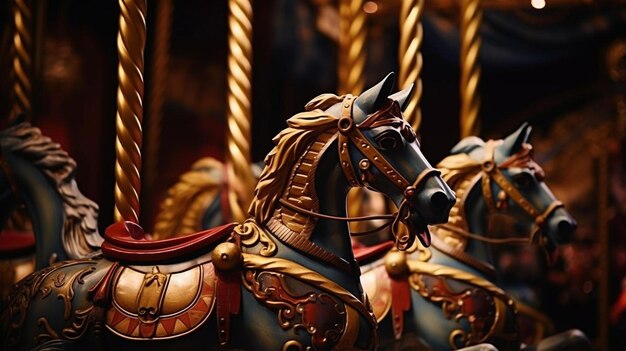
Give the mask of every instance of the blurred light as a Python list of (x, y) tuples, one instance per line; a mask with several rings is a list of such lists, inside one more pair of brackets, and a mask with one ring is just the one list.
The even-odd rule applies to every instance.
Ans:
[(544, 0), (531, 0), (531, 5), (536, 9), (543, 9), (546, 5), (546, 1)]
[(378, 11), (378, 6), (376, 2), (372, 1), (368, 1), (363, 4), (363, 11), (367, 13), (372, 14)]

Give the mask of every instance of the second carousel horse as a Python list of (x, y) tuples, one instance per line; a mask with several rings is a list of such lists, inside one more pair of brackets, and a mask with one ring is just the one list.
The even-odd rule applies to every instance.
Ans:
[[(486, 142), (476, 137), (465, 138), (452, 150), (452, 154), (438, 165), (444, 178), (456, 192), (458, 199), (450, 214), (449, 223), (433, 227), (433, 242), (430, 250), (426, 251), (415, 246), (403, 252), (381, 245), (358, 255), (362, 264), (362, 281), (380, 325), (381, 348), (391, 350), (409, 348), (443, 350), (456, 349), (480, 343), (491, 343), (501, 350), (519, 350), (521, 346), (516, 318), (518, 312), (514, 300), (496, 284), (496, 273), (491, 262), (490, 244), (536, 244), (553, 251), (557, 244), (567, 243), (577, 224), (545, 185), (543, 170), (532, 158), (532, 148), (528, 141), (531, 128), (524, 124), (520, 129), (503, 140)], [(586, 350), (590, 348), (588, 340), (577, 330), (543, 340), (537, 347), (542, 350)], [(508, 237), (494, 236), (496, 224), (507, 228)]]

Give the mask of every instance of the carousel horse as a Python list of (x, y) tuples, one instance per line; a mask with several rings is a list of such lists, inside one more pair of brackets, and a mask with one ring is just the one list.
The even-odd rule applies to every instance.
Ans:
[[(88, 257), (98, 250), (103, 240), (97, 227), (98, 206), (80, 192), (74, 178), (75, 162), (60, 146), (49, 138), (42, 135), (40, 130), (19, 118), (14, 124), (0, 132), (0, 229), (0, 246), (3, 257), (2, 287), (10, 287), (21, 274), (15, 274), (16, 262), (26, 262), (26, 270), (41, 269), (58, 260), (76, 259)], [(10, 223), (15, 214), (21, 207), (25, 208), (25, 214), (30, 222), (28, 226), (17, 228)], [(32, 264), (32, 251), (27, 249), (34, 244), (36, 248), (35, 265)], [(23, 231), (32, 228), (32, 233)]]
[(250, 209), (251, 218), (240, 224), (234, 223), (181, 237), (157, 241), (147, 240), (141, 227), (130, 222), (119, 222), (106, 229), (101, 257), (58, 262), (29, 276), (17, 285), (2, 319), (4, 347), (15, 349), (180, 349), (329, 350), (372, 349), (376, 347), (376, 321), (361, 287), (359, 267), (353, 256), (350, 237), (345, 221), (365, 218), (346, 218), (345, 199), (350, 187), (365, 186), (388, 195), (399, 206), (396, 214), (375, 216), (389, 221), (399, 249), (411, 248), (417, 236), (424, 246), (431, 243), (427, 225), (445, 221), (455, 200), (454, 194), (422, 155), (413, 130), (404, 120), (401, 111), (411, 93), (410, 88), (389, 96), (394, 81), (391, 73), (384, 80), (357, 97), (322, 94), (308, 103), (305, 111), (289, 119), (287, 128), (274, 139), (276, 146), (268, 155)]
[[(369, 297), (378, 321), (382, 349), (410, 349), (442, 350), (457, 349), (479, 343), (489, 343), (501, 350), (589, 350), (589, 341), (578, 331), (568, 332), (545, 339), (537, 345), (527, 347), (520, 342), (516, 317), (518, 313), (515, 302), (506, 292), (496, 285), (496, 273), (491, 261), (490, 244), (537, 244), (551, 252), (558, 245), (568, 242), (576, 226), (575, 222), (546, 186), (542, 169), (532, 159), (532, 148), (528, 141), (531, 128), (524, 124), (520, 129), (503, 140), (486, 142), (476, 137), (465, 138), (453, 148), (452, 153), (438, 165), (443, 177), (458, 195), (457, 200), (451, 211), (448, 223), (432, 227), (432, 247), (427, 251), (415, 246), (401, 252), (386, 244), (368, 248), (365, 254), (357, 255), (362, 266), (362, 284)], [(495, 236), (493, 232), (503, 232), (513, 236)]]

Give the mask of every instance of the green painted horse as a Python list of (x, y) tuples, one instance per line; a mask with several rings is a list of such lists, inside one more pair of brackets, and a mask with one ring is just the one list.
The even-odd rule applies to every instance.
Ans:
[(359, 281), (359, 267), (354, 258), (346, 222), (345, 197), (352, 186), (366, 186), (389, 196), (398, 206), (397, 214), (377, 216), (389, 220), (398, 248), (405, 249), (413, 245), (416, 237), (427, 246), (430, 241), (427, 225), (445, 221), (455, 200), (454, 194), (421, 154), (414, 132), (404, 120), (401, 112), (413, 89), (408, 89), (389, 96), (394, 79), (391, 75), (358, 97), (324, 94), (307, 103), (306, 111), (289, 119), (287, 128), (274, 139), (276, 146), (267, 157), (250, 209), (251, 218), (240, 225), (235, 223), (182, 237), (158, 241), (147, 240), (141, 228), (129, 222), (117, 223), (107, 229), (102, 247), (103, 257), (58, 262), (25, 278), (12, 293), (8, 307), (3, 314), (3, 343), (6, 348), (19, 349), (185, 349), (316, 350), (375, 349), (377, 340), (376, 321)]
[(578, 331), (572, 331), (543, 340), (538, 346), (521, 345), (517, 319), (518, 311), (515, 301), (497, 285), (497, 275), (492, 263), (490, 244), (537, 244), (550, 252), (558, 245), (568, 242), (576, 226), (575, 222), (545, 185), (543, 169), (532, 159), (532, 148), (528, 141), (531, 128), (525, 125), (503, 140), (485, 142), (477, 137), (466, 138), (453, 148), (452, 155), (446, 158), (438, 165), (444, 179), (454, 190), (459, 197), (451, 211), (448, 223), (433, 227), (433, 241), (429, 252), (415, 246), (403, 252), (380, 245), (361, 256), (363, 285), (369, 297), (380, 325), (381, 349), (411, 349), (442, 350), (457, 349), (481, 343), (491, 343), (501, 350), (533, 349), (537, 347), (542, 350), (587, 350), (590, 346), (588, 340)]
[[(3, 230), (0, 236), (0, 245), (3, 257), (11, 259), (4, 262), (2, 286), (7, 287), (13, 284), (14, 271), (18, 262), (26, 262), (27, 270), (31, 270), (32, 256), (25, 246), (36, 244), (36, 269), (41, 269), (58, 260), (85, 258), (92, 255), (99, 249), (103, 239), (97, 229), (98, 206), (80, 192), (75, 181), (74, 174), (76, 163), (60, 146), (29, 123), (18, 120), (17, 122), (0, 132), (0, 226)], [(14, 212), (24, 206), (33, 233), (16, 233), (15, 229), (22, 230), (31, 228), (10, 228), (9, 220)]]

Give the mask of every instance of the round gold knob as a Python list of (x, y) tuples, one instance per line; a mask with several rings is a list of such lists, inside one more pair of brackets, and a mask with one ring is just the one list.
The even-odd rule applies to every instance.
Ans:
[(391, 277), (396, 277), (400, 276), (404, 274), (408, 271), (408, 268), (406, 260), (406, 253), (399, 251), (392, 251), (387, 254), (385, 258), (385, 266), (386, 270)]
[(239, 267), (242, 261), (242, 255), (241, 251), (239, 247), (233, 243), (229, 242), (225, 242), (220, 244), (213, 250), (212, 255), (212, 261), (215, 267), (219, 270), (225, 271), (233, 269)]

